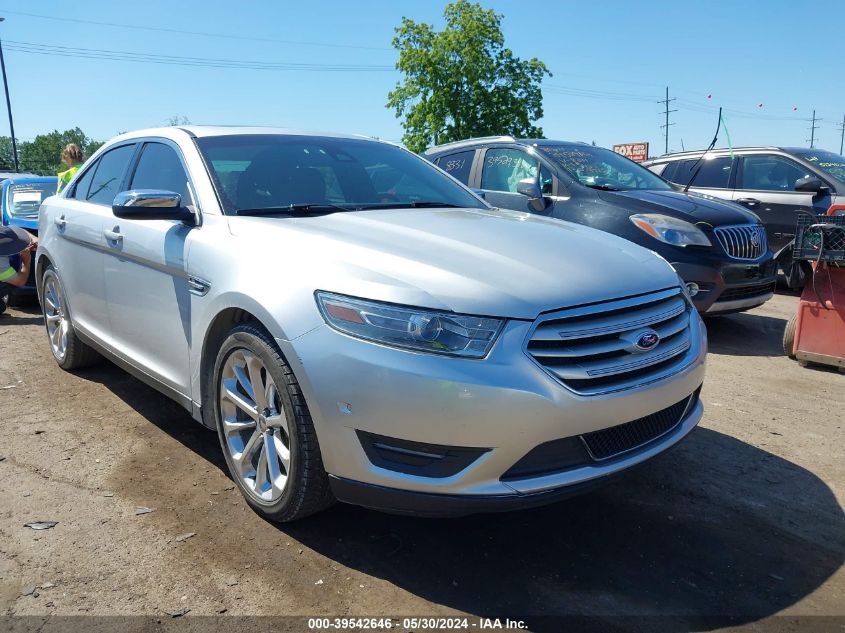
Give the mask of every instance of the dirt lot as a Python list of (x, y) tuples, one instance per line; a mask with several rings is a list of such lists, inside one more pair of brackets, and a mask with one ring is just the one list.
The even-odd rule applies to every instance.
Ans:
[[(401, 518), (341, 505), (299, 524), (279, 526), (266, 523), (249, 510), (226, 475), (216, 436), (196, 425), (182, 409), (108, 363), (74, 376), (60, 371), (51, 358), (40, 317), (34, 309), (14, 310), (0, 320), (0, 463), (0, 615), (164, 615), (179, 609), (191, 609), (186, 621), (199, 614), (425, 615), (459, 613), (490, 617), (554, 615), (672, 615), (680, 624), (700, 616), (733, 616), (732, 625), (765, 625), (773, 615), (845, 615), (845, 518), (844, 374), (800, 367), (782, 355), (779, 339), (797, 298), (778, 295), (762, 309), (709, 322), (711, 352), (703, 399), (707, 410), (702, 425), (682, 445), (607, 488), (557, 505), (525, 512), (447, 520)], [(40, 519), (59, 522), (52, 530), (32, 531), (23, 524)], [(557, 630), (556, 625), (537, 619), (536, 629)], [(141, 505), (155, 511), (136, 516)]]

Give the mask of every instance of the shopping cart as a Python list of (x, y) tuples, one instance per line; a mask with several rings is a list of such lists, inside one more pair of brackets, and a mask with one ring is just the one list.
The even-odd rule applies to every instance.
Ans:
[(814, 272), (804, 288), (796, 314), (789, 321), (784, 333), (783, 344), (785, 354), (805, 366), (812, 363), (834, 366), (845, 374), (845, 205), (833, 205), (825, 215), (804, 214), (800, 216), (796, 230), (793, 259), (810, 261)]

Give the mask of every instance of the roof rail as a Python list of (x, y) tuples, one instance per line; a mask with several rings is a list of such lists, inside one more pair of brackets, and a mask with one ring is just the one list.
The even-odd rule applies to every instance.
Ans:
[(656, 158), (672, 156), (695, 155), (713, 152), (728, 152), (736, 150), (780, 150), (783, 148), (779, 146), (739, 146), (731, 148), (726, 147), (716, 148), (709, 150), (702, 149), (698, 150), (687, 150), (679, 152), (672, 152), (662, 155)]
[(514, 142), (517, 140), (513, 136), (505, 135), (497, 136), (476, 137), (440, 144), (427, 149), (424, 153), (428, 154), (434, 150), (438, 151), (447, 148), (452, 148), (461, 146), (467, 144), (473, 144), (479, 142)]

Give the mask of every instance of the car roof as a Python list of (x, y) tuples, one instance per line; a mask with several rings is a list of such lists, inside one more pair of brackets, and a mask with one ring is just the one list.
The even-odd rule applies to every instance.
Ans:
[(581, 146), (588, 145), (587, 143), (578, 141), (565, 141), (549, 139), (527, 138), (518, 138), (510, 136), (490, 136), (488, 137), (478, 137), (437, 145), (425, 150), (424, 155), (434, 155), (445, 151), (480, 145), (499, 143), (504, 143), (531, 146), (549, 146), (553, 145), (564, 146)]
[(129, 132), (120, 135), (111, 140), (109, 144), (115, 141), (126, 140), (153, 136), (157, 136), (176, 140), (185, 136), (200, 138), (239, 135), (272, 135), (307, 136), (367, 140), (375, 142), (387, 142), (370, 136), (300, 130), (291, 128), (250, 126), (183, 125), (185, 126), (171, 126), (142, 129)]
[(39, 176), (26, 174), (22, 174), (6, 178), (5, 181), (14, 184), (41, 183), (54, 183), (58, 181), (57, 176)]
[(0, 179), (6, 180), (7, 179), (33, 178), (41, 178), (38, 175), (29, 173), (23, 173), (4, 171), (0, 171)]
[[(683, 158), (696, 158), (704, 154), (728, 154), (732, 152), (747, 152), (778, 151), (790, 154), (802, 154), (813, 150), (808, 148), (777, 146), (742, 146), (744, 147), (724, 148), (717, 148), (710, 150), (692, 150), (681, 152), (675, 152), (662, 155), (654, 158), (651, 158), (646, 162), (653, 163), (664, 161), (670, 161)], [(815, 150), (818, 151), (828, 151), (826, 150)]]

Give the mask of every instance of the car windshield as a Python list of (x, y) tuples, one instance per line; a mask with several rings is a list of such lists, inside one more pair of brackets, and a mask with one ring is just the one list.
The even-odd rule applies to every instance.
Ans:
[(8, 187), (7, 196), (7, 208), (10, 216), (22, 218), (37, 218), (39, 208), (43, 199), (44, 199), (56, 193), (56, 182), (39, 182), (37, 183), (30, 183), (12, 184)]
[(608, 149), (587, 145), (539, 144), (536, 149), (567, 172), (571, 177), (587, 187), (613, 191), (625, 191), (639, 189), (670, 190), (671, 186), (647, 169), (628, 159)]
[(798, 157), (812, 164), (830, 176), (840, 181), (845, 183), (845, 157), (826, 151), (807, 150), (809, 151), (795, 153)]
[(240, 210), (280, 210), (312, 206), (328, 212), (379, 208), (427, 206), (481, 207), (482, 202), (430, 163), (397, 146), (364, 139), (344, 139), (316, 136), (267, 134), (263, 135), (235, 135), (198, 138), (197, 144), (212, 175), (217, 192), (226, 213), (235, 214)]

